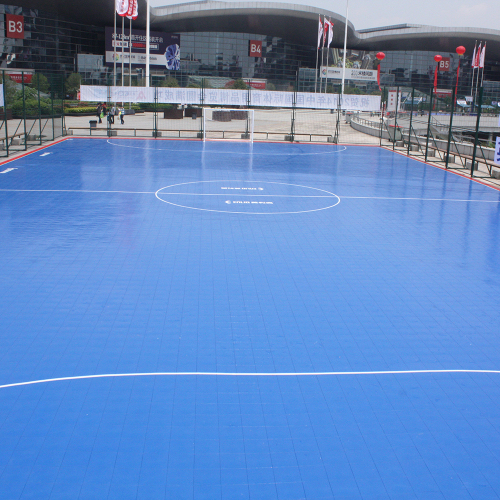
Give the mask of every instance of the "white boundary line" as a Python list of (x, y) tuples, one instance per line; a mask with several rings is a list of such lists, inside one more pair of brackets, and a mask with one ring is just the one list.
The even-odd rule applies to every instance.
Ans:
[(149, 192), (123, 191), (91, 190), (75, 190), (53, 189), (49, 190), (49, 189), (42, 190), (42, 189), (37, 190), (35, 189), (0, 189), (0, 192), (44, 192), (81, 193), (106, 193), (129, 194), (156, 194), (153, 191)]
[(333, 372), (259, 372), (253, 373), (245, 372), (241, 373), (235, 372), (152, 372), (109, 374), (103, 374), (87, 375), (44, 379), (0, 385), (0, 389), (40, 384), (53, 382), (108, 378), (158, 376), (196, 376), (239, 377), (289, 377), (342, 376), (384, 375), (419, 374), (432, 374), (465, 373), (472, 374), (476, 373), (491, 374), (500, 374), (500, 370), (458, 369), (433, 369), (429, 370), (398, 370), (376, 371)]
[(424, 198), (402, 197), (387, 197), (365, 196), (339, 196), (343, 199), (363, 199), (386, 200), (397, 200), (420, 201), (439, 201), (462, 202), (469, 202), (492, 203), (500, 203), (500, 200), (478, 200), (456, 199), (444, 199)]
[[(232, 192), (218, 194), (202, 193), (164, 193), (170, 195), (203, 196), (242, 196), (253, 197), (251, 196), (272, 197), (303, 198), (328, 198), (351, 199), (395, 200), (404, 201), (437, 201), (456, 202), (495, 203), (500, 203), (500, 200), (483, 200), (451, 199), (418, 198), (404, 197), (347, 196), (333, 194), (324, 196), (318, 195), (314, 196), (302, 195), (287, 195), (243, 194)], [(0, 192), (35, 192), (77, 193), (132, 194), (156, 194), (163, 189), (183, 184), (177, 184), (161, 188), (157, 192), (149, 191), (144, 192), (130, 191), (92, 190), (34, 189), (4, 189), (0, 188)], [(233, 182), (260, 182), (280, 184), (285, 184), (267, 181), (230, 181)], [(307, 186), (295, 185), (297, 186), (324, 191), (320, 189)], [(227, 182), (224, 180), (220, 181), (196, 181), (199, 182)], [(302, 213), (300, 212), (289, 212), (292, 213)], [(238, 214), (243, 212), (234, 212)]]
[[(214, 154), (234, 154), (260, 156), (283, 156), (283, 153), (261, 153), (237, 151), (207, 151), (204, 149), (199, 150), (187, 149), (155, 148), (140, 147), (114, 143), (107, 140), (107, 143), (113, 146), (153, 151), (169, 151), (174, 153), (177, 152), (199, 154), (207, 153)], [(288, 155), (293, 156), (325, 155), (338, 153), (346, 150), (347, 146), (336, 146), (339, 148), (344, 148), (332, 151), (305, 153), (302, 152), (288, 153)], [(236, 141), (228, 140), (224, 140), (227, 142), (231, 142), (248, 143), (248, 140), (242, 141), (234, 140)], [(211, 139), (206, 142), (217, 142), (217, 139)], [(298, 146), (304, 147), (304, 144), (296, 145)], [(319, 146), (316, 144), (311, 144), (311, 146)], [(220, 139), (221, 143), (224, 139)], [(334, 147), (325, 145), (327, 147)]]
[[(154, 195), (162, 202), (183, 208), (204, 211), (222, 213), (227, 213), (249, 215), (273, 215), (292, 214), (307, 213), (324, 210), (334, 207), (340, 203), (340, 197), (328, 191), (318, 188), (307, 186), (287, 183), (267, 181), (223, 180), (212, 180), (208, 181), (195, 181), (170, 185), (159, 189)], [(176, 204), (161, 198), (159, 194), (162, 190), (173, 187), (194, 184), (209, 183), (213, 183), (213, 182), (226, 183), (236, 182), (241, 183), (273, 184), (298, 187), (319, 191), (329, 194), (328, 198), (334, 197), (337, 198), (337, 202), (329, 206), (316, 209), (300, 211), (296, 211), (276, 212), (272, 211), (268, 212), (252, 212), (240, 211), (218, 210), (193, 207)], [(231, 192), (230, 194), (225, 194), (226, 196), (239, 196), (239, 194)], [(167, 195), (171, 193), (163, 193)]]

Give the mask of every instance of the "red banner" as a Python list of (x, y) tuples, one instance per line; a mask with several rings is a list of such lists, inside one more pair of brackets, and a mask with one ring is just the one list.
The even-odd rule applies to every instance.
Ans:
[(17, 83), (31, 83), (33, 75), (32, 73), (10, 73), (9, 76), (11, 79)]

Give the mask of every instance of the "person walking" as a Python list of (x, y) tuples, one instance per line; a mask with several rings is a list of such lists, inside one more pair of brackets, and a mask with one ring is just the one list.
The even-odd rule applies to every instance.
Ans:
[(124, 108), (122, 107), (120, 108), (119, 109), (119, 115), (121, 123), (122, 124), (124, 124), (124, 113), (125, 115)]
[(96, 113), (97, 117), (99, 121), (99, 124), (103, 123), (102, 122), (102, 112), (103, 108), (101, 103), (100, 102), (97, 104)]

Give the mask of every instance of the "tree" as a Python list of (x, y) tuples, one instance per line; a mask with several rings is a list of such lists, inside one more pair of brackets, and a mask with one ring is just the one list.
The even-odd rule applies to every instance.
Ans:
[(66, 80), (65, 85), (66, 93), (70, 95), (71, 96), (75, 96), (79, 90), (80, 89), (81, 79), (81, 75), (77, 73), (72, 73)]
[(40, 92), (46, 93), (50, 90), (50, 85), (47, 78), (42, 74), (38, 73), (36, 73), (32, 78), (31, 82), (28, 86), (37, 90), (37, 92), (39, 88)]
[(240, 78), (234, 81), (231, 87), (233, 89), (240, 89), (245, 90), (249, 87), (248, 86), (244, 81), (244, 80)]
[(166, 79), (161, 82), (160, 86), (163, 87), (179, 87), (179, 83), (177, 79), (173, 77), (169, 76)]

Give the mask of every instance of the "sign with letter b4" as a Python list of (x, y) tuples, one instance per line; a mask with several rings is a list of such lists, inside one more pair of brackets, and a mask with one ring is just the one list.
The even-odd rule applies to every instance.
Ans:
[(250, 40), (249, 43), (249, 54), (247, 54), (251, 57), (262, 57), (262, 41), (254, 40)]
[(24, 16), (19, 15), (5, 14), (5, 36), (8, 38), (13, 38), (24, 39)]

